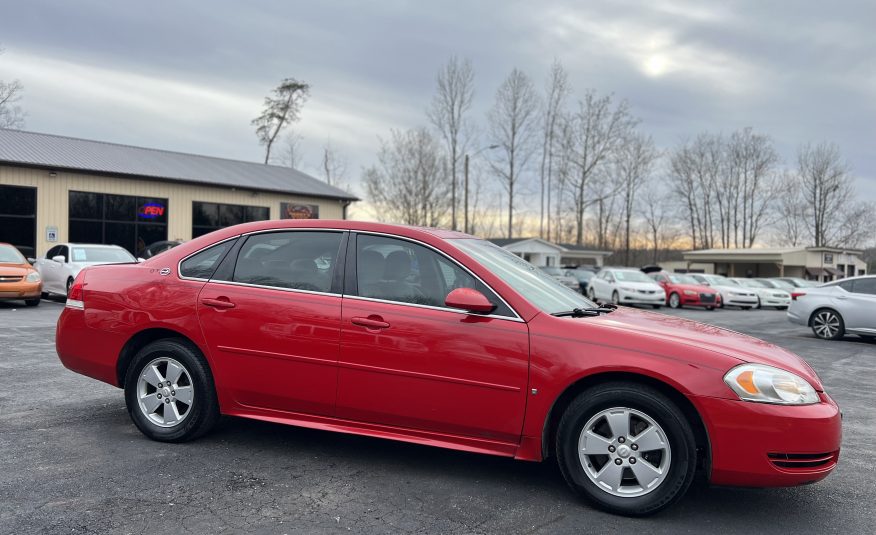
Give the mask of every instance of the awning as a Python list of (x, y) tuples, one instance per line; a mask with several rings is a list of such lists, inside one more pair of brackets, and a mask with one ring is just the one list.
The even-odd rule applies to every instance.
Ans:
[(823, 269), (827, 270), (827, 271), (835, 276), (844, 277), (845, 273), (842, 271), (834, 268), (828, 267)]
[(814, 267), (806, 267), (805, 270), (808, 275), (818, 277), (830, 274), (826, 269), (822, 268)]

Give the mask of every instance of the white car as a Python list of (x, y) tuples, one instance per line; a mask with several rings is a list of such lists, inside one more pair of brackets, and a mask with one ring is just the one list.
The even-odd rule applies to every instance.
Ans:
[(792, 300), (788, 312), (788, 319), (793, 323), (810, 327), (818, 338), (834, 340), (842, 338), (846, 334), (854, 334), (871, 341), (876, 340), (876, 284), (876, 276), (863, 276), (843, 279), (812, 288), (799, 288), (792, 293)]
[(758, 297), (758, 303), (755, 308), (768, 307), (773, 307), (780, 310), (786, 310), (790, 304), (791, 298), (790, 293), (784, 290), (774, 288), (760, 280), (748, 278), (729, 278), (744, 288), (754, 291)]
[(697, 273), (689, 274), (700, 283), (711, 287), (719, 292), (721, 299), (721, 306), (736, 306), (745, 310), (758, 306), (758, 295), (752, 290), (744, 288), (734, 281), (720, 275), (702, 274)]
[(43, 295), (56, 294), (66, 296), (73, 281), (80, 271), (86, 266), (104, 264), (137, 262), (136, 258), (124, 248), (114, 245), (102, 245), (63, 243), (50, 248), (44, 257), (36, 259), (34, 266), (41, 276), (43, 283)]
[(588, 285), (588, 296), (592, 301), (605, 302), (610, 302), (617, 305), (632, 305), (636, 304), (645, 305), (650, 305), (657, 310), (666, 303), (666, 297), (664, 289), (646, 274), (636, 269), (604, 268), (596, 276), (592, 277)]

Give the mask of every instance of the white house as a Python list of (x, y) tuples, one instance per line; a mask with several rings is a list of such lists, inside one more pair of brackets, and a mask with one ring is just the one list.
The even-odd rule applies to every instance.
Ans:
[(558, 244), (539, 238), (490, 239), (491, 242), (507, 250), (537, 266), (573, 266), (586, 265), (600, 267), (604, 266), (604, 259), (613, 253), (609, 251), (594, 250), (571, 244)]

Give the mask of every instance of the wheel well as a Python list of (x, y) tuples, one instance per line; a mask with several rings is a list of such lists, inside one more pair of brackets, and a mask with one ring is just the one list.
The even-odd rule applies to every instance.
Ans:
[(707, 431), (699, 413), (686, 396), (671, 386), (659, 380), (640, 374), (625, 372), (608, 372), (588, 376), (569, 386), (557, 399), (551, 409), (545, 424), (542, 441), (542, 455), (546, 458), (554, 454), (553, 449), (560, 419), (568, 406), (580, 393), (589, 388), (599, 384), (611, 381), (616, 382), (636, 383), (649, 386), (659, 391), (673, 401), (686, 417), (693, 430), (696, 442), (698, 468), (708, 471), (709, 467), (711, 449)]
[(834, 308), (828, 306), (824, 306), (816, 309), (811, 313), (808, 322), (808, 326), (812, 328), (813, 320), (817, 313), (824, 311), (829, 311), (835, 313), (843, 322), (842, 314)]
[(157, 340), (173, 338), (181, 341), (189, 345), (199, 353), (201, 353), (196, 344), (186, 337), (178, 332), (169, 329), (161, 328), (153, 328), (141, 331), (131, 337), (121, 350), (116, 366), (117, 382), (120, 387), (124, 388), (124, 383), (128, 368), (135, 355), (144, 347), (148, 344)]

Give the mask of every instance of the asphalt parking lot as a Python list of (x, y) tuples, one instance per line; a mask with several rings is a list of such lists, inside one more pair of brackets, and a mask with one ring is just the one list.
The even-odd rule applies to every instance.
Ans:
[(876, 345), (851, 337), (839, 342), (819, 341), (806, 329), (787, 323), (784, 311), (684, 310), (672, 313), (726, 327), (771, 341), (797, 352), (811, 363), (844, 411), (844, 436), (840, 467), (826, 480), (812, 486), (773, 490), (712, 488), (698, 482), (678, 506), (649, 519), (629, 519), (600, 513), (571, 495), (553, 461), (537, 464), (386, 441), (227, 418), (212, 435), (181, 446), (147, 441), (129, 421), (120, 390), (65, 370), (54, 353), (54, 326), (63, 304), (46, 301), (36, 309), (0, 302), (0, 533), (389, 533), (746, 533), (873, 533), (876, 529)]

